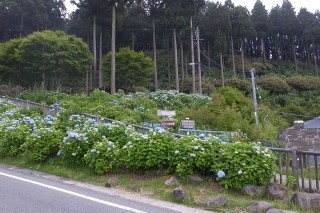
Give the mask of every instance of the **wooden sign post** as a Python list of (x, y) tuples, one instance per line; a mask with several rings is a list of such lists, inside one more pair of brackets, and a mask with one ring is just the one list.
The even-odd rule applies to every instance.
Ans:
[(166, 108), (163, 110), (157, 110), (157, 115), (159, 116), (163, 116), (163, 119), (160, 120), (161, 125), (165, 127), (172, 126), (176, 125), (175, 124), (176, 119), (175, 119), (168, 118), (176, 115), (176, 112), (174, 111), (170, 111), (166, 110)]

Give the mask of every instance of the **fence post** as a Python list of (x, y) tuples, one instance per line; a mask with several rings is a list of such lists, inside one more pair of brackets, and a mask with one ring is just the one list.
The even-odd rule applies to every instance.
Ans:
[(100, 125), (100, 121), (101, 117), (99, 114), (96, 118), (96, 120), (98, 124), (99, 125)]
[(297, 154), (297, 148), (295, 147), (294, 146), (291, 150), (292, 167), (292, 174), (293, 176), (296, 180), (297, 185), (299, 188), (299, 184), (298, 169)]

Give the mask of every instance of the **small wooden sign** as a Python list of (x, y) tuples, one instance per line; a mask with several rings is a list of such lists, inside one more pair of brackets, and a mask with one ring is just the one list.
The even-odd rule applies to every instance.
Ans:
[(195, 125), (195, 120), (181, 120), (181, 127), (184, 129), (194, 129)]
[(157, 110), (157, 115), (160, 116), (167, 116), (165, 117), (171, 116), (175, 116), (176, 114), (176, 112), (174, 111), (161, 110)]
[(161, 120), (160, 121), (161, 125), (164, 126), (174, 126), (175, 124), (176, 119), (163, 119)]

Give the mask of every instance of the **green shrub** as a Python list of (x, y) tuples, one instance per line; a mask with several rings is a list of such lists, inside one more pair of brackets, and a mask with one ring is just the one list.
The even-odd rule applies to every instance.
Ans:
[(41, 161), (45, 160), (49, 157), (56, 154), (59, 149), (59, 145), (62, 140), (64, 136), (64, 133), (60, 131), (54, 129), (48, 128), (41, 128), (34, 130), (32, 134), (28, 135), (27, 135), (25, 143), (20, 148), (24, 150), (24, 154), (29, 158), (34, 160)]
[(189, 135), (183, 138), (175, 140), (175, 141), (168, 154), (169, 162), (169, 166), (168, 171), (173, 172), (179, 176), (183, 178), (190, 174), (209, 174), (211, 165), (216, 163), (216, 157), (221, 140), (215, 136), (210, 136), (206, 137), (203, 135), (197, 136)]
[(270, 64), (268, 63), (262, 64), (264, 63), (255, 62), (251, 64), (253, 65), (252, 66), (255, 70), (256, 75), (259, 76), (265, 75), (269, 73), (272, 69), (274, 67)]
[(129, 141), (122, 147), (121, 154), (121, 164), (125, 165), (128, 169), (146, 169), (144, 170), (153, 169), (160, 169), (164, 168), (167, 163), (167, 158), (169, 147), (173, 145), (174, 141), (172, 135), (168, 134), (165, 129), (159, 128), (154, 129), (156, 130), (150, 130), (149, 132), (142, 134), (135, 132), (129, 134)]
[(103, 139), (103, 140), (99, 142), (95, 142), (91, 150), (90, 150), (84, 155), (84, 159), (87, 165), (91, 168), (93, 168), (96, 173), (101, 175), (106, 173), (117, 169), (119, 165), (118, 166), (119, 158), (118, 160), (119, 154), (119, 147), (117, 146), (106, 138)]
[(228, 189), (239, 189), (250, 184), (255, 185), (264, 185), (269, 182), (273, 175), (274, 163), (273, 164), (274, 157), (273, 153), (267, 148), (263, 147), (259, 144), (249, 142), (251, 143), (242, 143), (228, 144), (222, 145), (218, 152), (218, 156), (215, 162), (211, 167), (211, 172), (212, 172), (218, 175), (217, 179), (221, 185)]
[[(190, 94), (194, 93), (193, 92), (193, 87), (192, 78), (188, 77), (189, 78), (185, 78), (183, 82), (180, 83), (180, 92)], [(211, 95), (212, 93), (215, 89), (215, 87), (212, 81), (211, 81), (207, 78), (202, 78), (202, 94)], [(197, 94), (199, 91), (199, 86), (198, 79), (196, 76), (195, 81), (195, 87)]]
[(230, 78), (225, 81), (225, 85), (230, 87), (235, 88), (244, 93), (245, 94), (247, 94), (251, 92), (252, 91), (252, 87), (251, 82), (250, 82), (247, 80), (242, 79), (238, 78)]
[(287, 79), (286, 80), (287, 84), (292, 88), (298, 91), (304, 91), (311, 90), (315, 90), (320, 88), (320, 78), (311, 76), (293, 76)]
[(286, 93), (290, 90), (290, 88), (288, 84), (283, 80), (280, 78), (278, 77), (272, 76), (270, 77), (265, 77), (258, 80), (257, 81), (257, 85), (263, 89), (268, 91), (273, 94)]

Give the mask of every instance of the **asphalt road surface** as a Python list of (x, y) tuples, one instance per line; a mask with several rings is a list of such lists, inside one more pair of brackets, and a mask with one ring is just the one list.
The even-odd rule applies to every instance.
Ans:
[(207, 211), (172, 203), (148, 198), (142, 196), (137, 193), (131, 193), (124, 191), (88, 184), (59, 177), (36, 171), (14, 167), (12, 166), (0, 165), (0, 213), (101, 213), (146, 213), (175, 213), (179, 212), (188, 213), (208, 213), (213, 211)]

